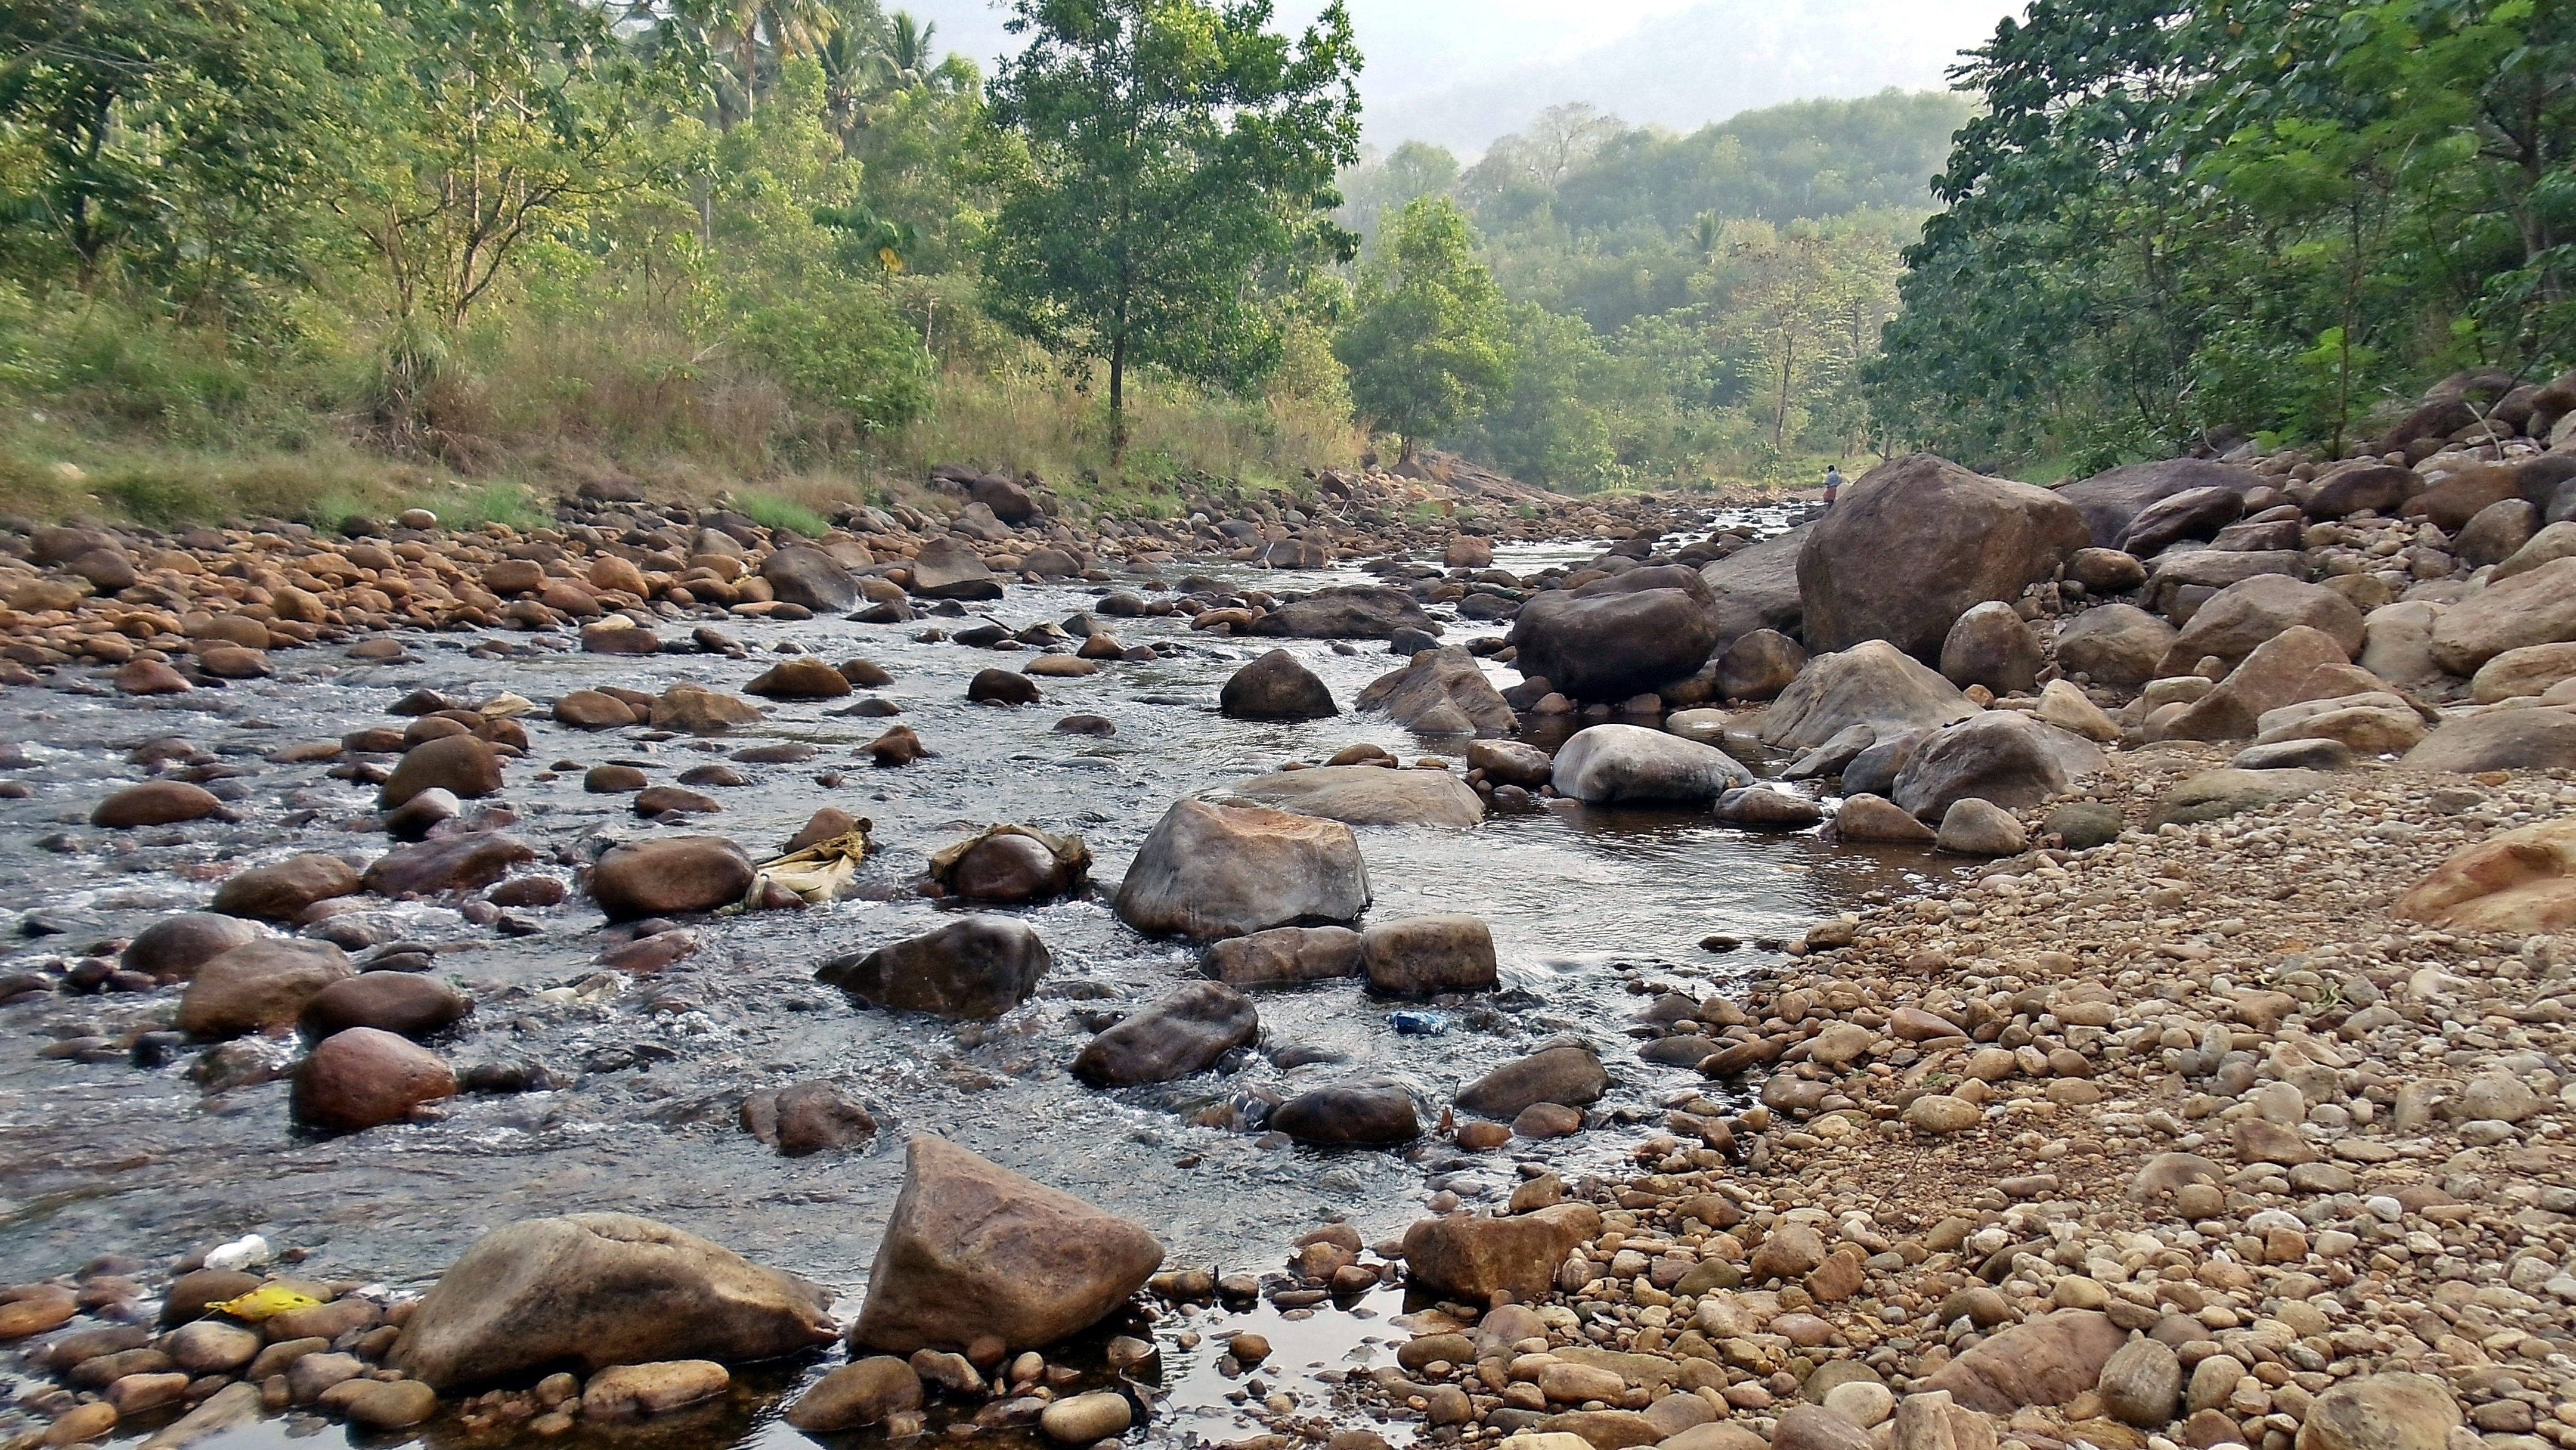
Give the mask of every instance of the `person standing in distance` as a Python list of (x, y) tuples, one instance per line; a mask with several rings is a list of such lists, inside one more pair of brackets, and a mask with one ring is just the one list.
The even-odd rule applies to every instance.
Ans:
[(1835, 503), (1845, 480), (1835, 465), (1828, 465), (1823, 482), (1823, 493), (1825, 506), (1830, 509)]

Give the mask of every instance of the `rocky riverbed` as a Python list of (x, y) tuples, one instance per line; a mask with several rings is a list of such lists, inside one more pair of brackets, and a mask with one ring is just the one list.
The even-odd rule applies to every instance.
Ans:
[[(961, 473), (929, 512), (849, 509), (826, 540), (594, 497), (542, 535), (456, 538), (401, 519), (380, 544), (258, 532), (157, 541), (35, 530), (11, 599), (24, 906), (2, 1077), (35, 1168), (5, 1244), (28, 1443), (299, 1435), (330, 1422), (443, 1437), (1200, 1439), (1254, 1446), (1512, 1442), (1516, 1450), (2220, 1449), (2530, 1450), (2576, 1432), (2576, 1188), (2565, 1172), (2564, 985), (2576, 979), (2576, 588), (2576, 376), (2538, 389), (2467, 377), (2345, 460), (2287, 452), (2149, 463), (2042, 491), (1917, 455), (1873, 469), (1825, 516), (1515, 499), (1369, 474), (1284, 500), (1208, 499), (1187, 524), (1059, 519), (1021, 482)], [(189, 719), (203, 738), (139, 738), (142, 716)]]

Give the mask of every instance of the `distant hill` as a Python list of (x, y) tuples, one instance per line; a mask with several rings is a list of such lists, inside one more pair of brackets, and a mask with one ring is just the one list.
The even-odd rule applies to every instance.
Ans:
[(1877, 0), (1707, 0), (1691, 9), (1649, 22), (1590, 51), (1372, 105), (1364, 121), (1372, 143), (1386, 148), (1408, 138), (1430, 141), (1472, 154), (1521, 125), (1542, 105), (1585, 101), (1634, 125), (1661, 125), (1686, 132), (1746, 110), (1806, 97), (1856, 97), (1890, 88), (1942, 88), (1957, 51), (1990, 38), (1997, 20), (2016, 7), (1999, 0), (1928, 0), (1898, 8)]

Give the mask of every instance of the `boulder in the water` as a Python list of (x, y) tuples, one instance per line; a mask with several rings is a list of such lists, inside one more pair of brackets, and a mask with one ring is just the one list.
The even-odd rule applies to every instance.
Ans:
[(472, 799), (498, 792), (503, 782), (501, 758), (490, 744), (471, 735), (453, 735), (416, 745), (405, 752), (379, 790), (378, 808), (388, 810), (402, 805), (424, 791), (439, 787), (462, 799)]
[(1286, 649), (1274, 649), (1238, 669), (1220, 689), (1220, 712), (1232, 718), (1266, 721), (1296, 721), (1326, 718), (1340, 713), (1325, 683)]
[(1453, 914), (1416, 917), (1373, 924), (1361, 933), (1362, 967), (1372, 990), (1396, 995), (1423, 995), (1447, 992), (1491, 991), (1497, 984), (1497, 960), (1490, 928), (1478, 916)]
[(1544, 591), (1529, 598), (1519, 611), (1509, 638), (1517, 649), (1516, 662), (1525, 675), (1544, 677), (1559, 692), (1577, 700), (1616, 701), (1648, 692), (1697, 672), (1721, 642), (1710, 593), (1699, 573), (1683, 565), (1643, 567), (1593, 580), (1570, 591)]
[(944, 536), (925, 543), (911, 563), (912, 593), (929, 599), (985, 600), (1002, 598), (1005, 589), (969, 543), (951, 536)]
[(1202, 953), (1201, 968), (1206, 975), (1236, 988), (1287, 985), (1355, 976), (1361, 968), (1360, 935), (1347, 927), (1279, 927), (1215, 942)]
[(215, 1041), (294, 1025), (310, 1001), (329, 985), (354, 975), (342, 950), (325, 942), (264, 937), (238, 946), (199, 964), (179, 1005), (176, 1026), (199, 1041)]
[(761, 565), (760, 576), (770, 584), (774, 599), (819, 612), (841, 612), (858, 603), (859, 589), (847, 570), (822, 549), (804, 545), (792, 545), (772, 553)]
[(1410, 1141), (1422, 1133), (1413, 1097), (1399, 1084), (1371, 1077), (1307, 1090), (1283, 1102), (1271, 1115), (1271, 1126), (1300, 1142), (1329, 1146), (1384, 1146)]
[(1205, 1071), (1229, 1051), (1253, 1042), (1259, 1035), (1258, 1012), (1249, 998), (1221, 981), (1188, 983), (1100, 1033), (1083, 1049), (1070, 1068), (1074, 1076), (1095, 1086), (1110, 1087), (1163, 1082)]
[(272, 922), (292, 922), (308, 907), (324, 900), (356, 894), (362, 887), (358, 870), (338, 857), (316, 853), (306, 853), (237, 873), (219, 885), (211, 904), (214, 912)]
[(235, 948), (264, 938), (269, 934), (248, 920), (212, 912), (187, 912), (165, 917), (138, 933), (126, 946), (118, 963), (123, 970), (145, 974), (164, 984), (190, 980), (202, 964)]
[(783, 1157), (799, 1157), (856, 1147), (870, 1140), (878, 1128), (875, 1118), (864, 1106), (845, 1097), (833, 1084), (822, 1081), (810, 1081), (752, 1094), (744, 1100), (739, 1115), (743, 1128), (759, 1141), (774, 1147)]
[(1409, 1279), (1428, 1288), (1467, 1302), (1488, 1303), (1496, 1293), (1506, 1293), (1523, 1303), (1547, 1299), (1560, 1264), (1600, 1230), (1600, 1213), (1589, 1204), (1561, 1203), (1532, 1212), (1498, 1218), (1460, 1214), (1415, 1222), (1403, 1238)]
[(1257, 636), (1336, 639), (1368, 638), (1387, 639), (1399, 628), (1413, 628), (1435, 636), (1440, 630), (1407, 591), (1379, 586), (1348, 586), (1321, 591), (1274, 607), (1252, 625), (1251, 633)]
[(883, 1006), (952, 1018), (987, 1020), (1000, 1017), (1029, 996), (1053, 962), (1044, 941), (1026, 922), (1010, 917), (974, 915), (874, 950), (832, 958), (817, 969), (816, 979)]
[(352, 1132), (401, 1121), (422, 1104), (455, 1096), (456, 1076), (443, 1058), (396, 1033), (362, 1026), (346, 1028), (320, 1041), (296, 1069), (291, 1104), (295, 1119), (309, 1126), (336, 1131)]
[(1079, 835), (1049, 833), (1020, 825), (1001, 825), (946, 848), (931, 857), (931, 876), (948, 894), (968, 900), (1015, 904), (1054, 900), (1080, 890), (1087, 882), (1092, 855)]
[(1414, 653), (1407, 665), (1372, 682), (1356, 697), (1358, 709), (1381, 711), (1407, 727), (1426, 734), (1502, 735), (1518, 729), (1518, 717), (1484, 674), (1473, 655), (1461, 647), (1426, 648)]
[(1098, 1322), (1142, 1287), (1164, 1259), (1164, 1246), (1144, 1228), (1060, 1191), (1041, 1185), (930, 1134), (917, 1134), (908, 1147), (906, 1176), (870, 1272), (867, 1296), (848, 1337), (852, 1346), (908, 1354), (925, 1349), (959, 1349), (996, 1337), (1011, 1351), (1051, 1346)]
[(1634, 725), (1612, 723), (1591, 726), (1568, 739), (1555, 755), (1552, 780), (1559, 793), (1590, 805), (1656, 801), (1709, 802), (1731, 789), (1752, 784), (1752, 773), (1721, 749), (1661, 731)]
[(1186, 798), (1174, 803), (1138, 850), (1115, 899), (1118, 916), (1139, 931), (1212, 940), (1283, 926), (1345, 924), (1357, 918), (1370, 901), (1366, 873), (1351, 827), (1340, 822), (1263, 808), (1221, 806)]
[(613, 1366), (691, 1358), (733, 1363), (780, 1358), (829, 1341), (834, 1335), (827, 1290), (749, 1261), (709, 1241), (654, 1221), (619, 1213), (582, 1213), (516, 1222), (485, 1235), (467, 1250), (419, 1303), (392, 1355), (394, 1368), (443, 1392), (513, 1380), (566, 1363), (588, 1373)]
[(1226, 791), (1234, 799), (1356, 825), (1429, 825), (1466, 828), (1484, 820), (1484, 801), (1456, 774), (1446, 769), (1397, 769), (1368, 765), (1330, 765), (1316, 768), (1282, 772), (1237, 783)]
[(1457, 1092), (1454, 1101), (1461, 1110), (1497, 1120), (1510, 1120), (1535, 1103), (1551, 1103), (1578, 1109), (1597, 1101), (1608, 1091), (1609, 1077), (1589, 1042), (1561, 1041), (1494, 1068)]
[(612, 920), (620, 921), (711, 910), (745, 899), (757, 874), (750, 860), (735, 843), (716, 836), (685, 836), (640, 841), (614, 847), (601, 857), (589, 880), (588, 892)]

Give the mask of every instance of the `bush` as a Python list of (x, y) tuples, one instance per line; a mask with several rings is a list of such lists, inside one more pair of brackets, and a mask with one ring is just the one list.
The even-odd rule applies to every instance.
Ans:
[(738, 495), (733, 504), (741, 513), (767, 528), (787, 531), (809, 538), (817, 538), (830, 530), (830, 524), (815, 511), (793, 501), (771, 493), (758, 492)]
[(933, 399), (930, 360), (921, 343), (876, 288), (857, 287), (816, 300), (758, 308), (744, 316), (735, 332), (746, 357), (776, 373), (800, 402), (844, 414), (861, 433), (873, 434), (905, 425), (929, 412)]

